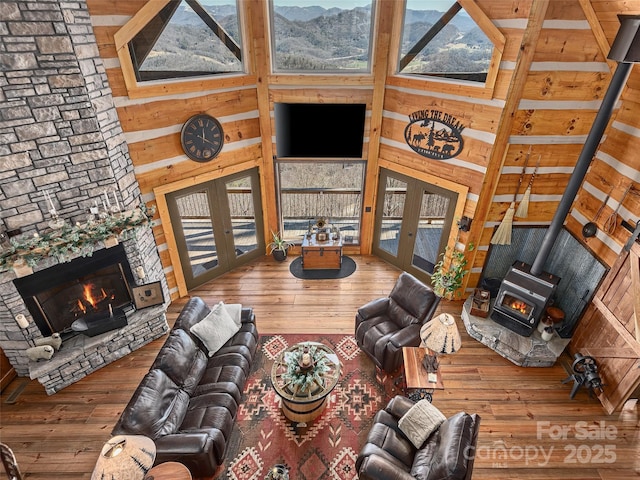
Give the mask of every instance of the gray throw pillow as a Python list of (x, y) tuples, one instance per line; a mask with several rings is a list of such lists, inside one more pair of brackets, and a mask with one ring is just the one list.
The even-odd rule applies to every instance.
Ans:
[(221, 302), (212, 308), (211, 312), (199, 322), (191, 327), (190, 331), (200, 339), (207, 349), (209, 357), (213, 356), (218, 350), (240, 330), (240, 325), (234, 321), (227, 311), (224, 304)]
[(402, 416), (398, 422), (399, 428), (417, 449), (421, 448), (426, 439), (430, 436), (432, 432), (439, 428), (446, 418), (436, 407), (431, 404), (428, 400), (424, 399), (419, 401), (414, 405)]

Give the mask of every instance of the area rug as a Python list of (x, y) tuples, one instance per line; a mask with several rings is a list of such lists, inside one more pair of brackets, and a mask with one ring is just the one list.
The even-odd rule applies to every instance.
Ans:
[[(283, 464), (288, 467), (291, 480), (348, 479), (357, 479), (355, 462), (360, 449), (364, 444), (375, 413), (386, 405), (388, 399), (383, 388), (375, 381), (375, 368), (370, 359), (359, 349), (353, 336), (335, 335), (276, 335), (272, 336), (261, 336), (259, 348), (251, 375), (246, 386), (229, 447), (225, 469), (218, 478), (242, 480), (253, 480), (264, 479), (268, 470), (276, 464)], [(329, 397), (325, 410), (305, 427), (289, 420), (282, 414), (280, 399), (271, 386), (270, 374), (273, 361), (282, 350), (296, 343), (309, 340), (320, 342), (331, 348), (337, 355), (342, 365), (342, 371), (339, 382)]]
[(290, 271), (296, 278), (305, 279), (339, 279), (347, 277), (354, 273), (356, 269), (356, 264), (354, 260), (348, 256), (342, 255), (341, 269), (329, 269), (307, 270), (303, 270), (302, 265), (302, 257), (298, 257), (291, 262), (290, 267)]

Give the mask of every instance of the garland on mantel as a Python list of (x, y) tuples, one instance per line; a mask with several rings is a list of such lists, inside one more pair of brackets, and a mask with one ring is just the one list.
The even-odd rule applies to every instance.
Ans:
[(97, 242), (115, 238), (126, 240), (133, 228), (152, 221), (153, 211), (148, 209), (144, 203), (138, 208), (128, 211), (111, 214), (103, 218), (81, 224), (70, 225), (65, 223), (62, 227), (42, 234), (35, 234), (31, 237), (14, 238), (10, 239), (10, 246), (5, 248), (0, 254), (0, 272), (8, 271), (16, 266), (23, 265), (30, 267), (37, 265), (40, 260), (49, 257), (54, 257), (61, 263), (67, 262), (79, 256), (85, 257), (93, 254)]

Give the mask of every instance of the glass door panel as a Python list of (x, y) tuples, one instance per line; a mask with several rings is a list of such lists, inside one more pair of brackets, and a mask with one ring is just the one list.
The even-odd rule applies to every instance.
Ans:
[(376, 243), (378, 248), (397, 258), (400, 244), (402, 222), (404, 215), (407, 187), (407, 183), (397, 178), (385, 175), (384, 190), (379, 203), (379, 211), (381, 216), (379, 232), (376, 236)]
[(183, 270), (189, 270), (192, 280), (216, 268), (219, 264), (219, 260), (210, 205), (210, 192), (204, 188), (200, 188), (193, 191), (188, 191), (177, 194), (173, 197), (175, 202), (172, 209), (174, 213), (172, 220), (174, 227), (179, 227), (179, 233), (176, 237), (183, 266)]
[(442, 248), (442, 238), (443, 230), (451, 199), (423, 189), (419, 215), (412, 259), (411, 263), (415, 267), (429, 274), (433, 273), (434, 268)]
[(252, 186), (252, 180), (251, 176), (247, 175), (236, 179), (225, 182), (226, 200), (229, 206), (233, 247), (232, 251), (235, 258), (258, 249), (258, 233), (256, 218)]

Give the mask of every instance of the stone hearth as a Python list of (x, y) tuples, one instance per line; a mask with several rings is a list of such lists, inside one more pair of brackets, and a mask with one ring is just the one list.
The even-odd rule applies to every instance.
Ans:
[(526, 367), (546, 367), (553, 366), (571, 340), (570, 338), (561, 338), (556, 334), (549, 342), (543, 341), (537, 329), (528, 337), (522, 336), (500, 325), (488, 317), (484, 318), (476, 316), (470, 314), (472, 298), (470, 296), (463, 305), (462, 320), (469, 335), (516, 365)]
[(165, 333), (169, 330), (164, 316), (165, 309), (164, 304), (135, 312), (127, 316), (128, 325), (120, 329), (115, 330), (93, 337), (79, 335), (64, 343), (62, 347), (50, 361), (31, 362), (29, 366), (30, 379), (36, 379), (44, 386), (47, 393), (52, 394), (73, 383), (83, 378), (97, 369), (122, 357), (141, 347), (157, 336)]

